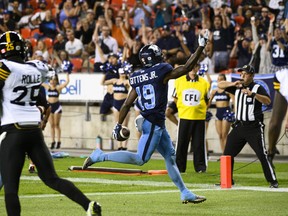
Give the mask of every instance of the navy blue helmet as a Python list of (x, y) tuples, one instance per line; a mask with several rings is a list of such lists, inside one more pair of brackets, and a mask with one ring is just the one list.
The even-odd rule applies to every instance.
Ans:
[(140, 49), (139, 56), (140, 61), (144, 67), (150, 67), (158, 63), (160, 63), (163, 61), (163, 57), (161, 49), (156, 45), (152, 44), (150, 45), (146, 45)]

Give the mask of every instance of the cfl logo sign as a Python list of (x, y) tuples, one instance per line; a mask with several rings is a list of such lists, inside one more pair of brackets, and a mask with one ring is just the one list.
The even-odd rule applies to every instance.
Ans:
[(195, 89), (189, 89), (182, 92), (182, 103), (187, 106), (196, 106), (200, 104), (201, 94), (201, 92)]

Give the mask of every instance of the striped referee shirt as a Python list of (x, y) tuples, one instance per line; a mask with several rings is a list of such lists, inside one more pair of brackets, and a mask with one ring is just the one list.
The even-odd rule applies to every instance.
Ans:
[(270, 97), (264, 87), (259, 84), (253, 82), (246, 86), (241, 87), (243, 88), (229, 87), (224, 90), (235, 95), (235, 104), (236, 112), (235, 114), (236, 120), (241, 121), (259, 121), (263, 122), (263, 120), (262, 103), (258, 101), (254, 96), (254, 98), (243, 93), (242, 92), (241, 90), (245, 88), (248, 89), (253, 92), (261, 95), (265, 95), (269, 97)]

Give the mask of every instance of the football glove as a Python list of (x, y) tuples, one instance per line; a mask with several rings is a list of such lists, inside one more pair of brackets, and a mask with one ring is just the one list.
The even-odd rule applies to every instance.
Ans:
[(205, 47), (208, 41), (209, 37), (209, 31), (206, 29), (205, 28), (203, 35), (200, 33), (198, 37), (198, 42), (199, 46), (204, 47)]
[(120, 130), (121, 132), (122, 126), (122, 125), (118, 123), (117, 123), (114, 128), (112, 132), (112, 137), (117, 140), (119, 141), (120, 138), (121, 140)]

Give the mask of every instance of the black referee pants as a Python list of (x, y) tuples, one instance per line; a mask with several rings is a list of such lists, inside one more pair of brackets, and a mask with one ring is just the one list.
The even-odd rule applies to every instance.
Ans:
[(191, 146), (193, 149), (193, 162), (195, 171), (198, 172), (200, 171), (205, 172), (207, 167), (207, 157), (205, 143), (205, 120), (191, 120), (179, 119), (178, 130), (177, 144), (176, 155), (176, 162), (180, 172), (186, 172), (187, 157), (187, 153), (189, 144), (191, 139)]
[(247, 142), (256, 154), (261, 163), (262, 167), (266, 179), (269, 183), (276, 181), (276, 176), (274, 170), (269, 161), (267, 157), (267, 152), (265, 144), (264, 131), (264, 124), (260, 122), (256, 122), (249, 125), (243, 125), (240, 123), (236, 124), (235, 126), (229, 134), (227, 138), (227, 141), (224, 152), (224, 155), (230, 155), (232, 158), (232, 179), (233, 177), (233, 170), (234, 158), (238, 155)]
[(37, 169), (39, 176), (44, 183), (51, 188), (67, 196), (67, 197), (81, 205), (86, 211), (90, 201), (79, 189), (75, 187), (73, 183), (64, 179), (59, 178), (55, 171), (51, 155), (44, 141), (44, 137), (40, 128), (28, 129), (16, 129), (13, 124), (8, 126), (2, 126), (2, 132), (7, 131), (6, 138), (2, 141), (0, 151), (0, 169), (5, 189), (5, 198), (6, 208), (8, 216), (20, 216), (21, 209), (18, 195), (19, 183), (20, 177), (25, 160), (26, 154), (27, 153), (34, 163)]

